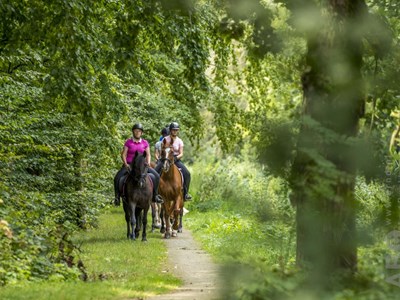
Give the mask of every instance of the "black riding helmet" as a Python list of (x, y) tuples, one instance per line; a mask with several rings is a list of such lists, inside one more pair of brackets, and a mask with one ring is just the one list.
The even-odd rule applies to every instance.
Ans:
[(133, 125), (132, 130), (133, 131), (135, 129), (140, 129), (143, 133), (144, 129), (143, 126), (141, 123), (137, 123)]
[(164, 128), (161, 130), (161, 134), (164, 136), (169, 134), (169, 129), (168, 128)]
[(176, 122), (172, 122), (169, 126), (169, 130), (178, 129), (179, 129), (179, 124)]

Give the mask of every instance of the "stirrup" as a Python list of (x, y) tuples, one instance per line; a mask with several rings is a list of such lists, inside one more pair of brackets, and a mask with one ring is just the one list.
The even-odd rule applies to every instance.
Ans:
[(160, 204), (164, 202), (162, 197), (160, 195), (156, 195), (155, 197), (155, 201), (153, 202), (159, 203), (160, 203)]
[(120, 206), (120, 199), (119, 198), (115, 198), (113, 202), (114, 206)]
[(184, 201), (191, 201), (192, 200), (192, 196), (190, 194), (186, 194), (184, 198)]

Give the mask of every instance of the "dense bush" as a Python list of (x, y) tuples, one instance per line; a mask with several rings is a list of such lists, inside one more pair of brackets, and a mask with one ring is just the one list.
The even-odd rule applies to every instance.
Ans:
[(0, 243), (2, 251), (0, 253), (0, 285), (26, 280), (33, 280), (48, 279), (55, 280), (76, 279), (80, 276), (79, 263), (76, 258), (79, 250), (77, 245), (73, 244), (71, 237), (76, 230), (95, 226), (99, 210), (104, 204), (104, 197), (100, 195), (80, 192), (72, 193), (50, 193), (46, 194), (19, 190), (10, 195), (3, 195), (5, 201), (0, 206)]
[[(1, 222), (0, 239), (1, 248), (0, 257), (0, 285), (26, 280), (52, 279), (52, 280), (75, 279), (80, 275), (76, 255), (79, 249), (71, 241), (70, 237), (76, 230), (88, 228), (96, 225), (96, 219), (99, 211), (106, 203), (105, 195), (111, 190), (111, 165), (113, 160), (107, 157), (106, 150), (98, 151), (96, 144), (100, 142), (110, 143), (111, 138), (107, 139), (105, 134), (101, 135), (102, 127), (90, 131), (79, 120), (61, 113), (51, 113), (43, 114), (39, 91), (26, 89), (35, 97), (19, 97), (14, 90), (7, 95), (10, 101), (2, 104), (8, 114), (2, 114), (0, 125), (9, 129), (1, 132), (0, 137), (1, 144), (0, 151), (0, 198), (2, 202), (0, 206), (0, 218)], [(32, 111), (24, 109), (28, 104)], [(16, 121), (15, 114), (20, 115)]]

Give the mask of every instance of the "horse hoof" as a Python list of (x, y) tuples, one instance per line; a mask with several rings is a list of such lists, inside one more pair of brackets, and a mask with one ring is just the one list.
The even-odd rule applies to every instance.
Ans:
[(171, 235), (170, 233), (165, 233), (165, 234), (164, 238), (167, 239), (168, 239), (172, 236)]
[(145, 237), (143, 240), (142, 238), (142, 242), (147, 242), (147, 239)]
[(178, 231), (178, 233), (182, 233), (182, 228), (179, 228)]
[(165, 228), (161, 228), (160, 231), (160, 233), (165, 233)]
[(172, 232), (172, 237), (177, 237), (177, 232), (173, 231), (175, 232)]

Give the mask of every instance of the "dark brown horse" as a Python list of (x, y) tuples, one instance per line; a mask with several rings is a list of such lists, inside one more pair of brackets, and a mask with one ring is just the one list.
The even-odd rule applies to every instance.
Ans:
[(124, 189), (123, 206), (125, 214), (125, 218), (127, 225), (127, 238), (134, 240), (139, 237), (139, 232), (142, 224), (143, 225), (142, 234), (142, 241), (147, 241), (146, 234), (147, 220), (147, 216), (151, 203), (153, 194), (152, 189), (153, 191), (152, 183), (147, 173), (148, 167), (146, 160), (146, 152), (142, 156), (136, 150), (135, 157), (130, 166), (131, 169), (125, 183)]
[(171, 221), (173, 230), (179, 230), (178, 225), (178, 220), (180, 215), (183, 210), (184, 203), (183, 200), (183, 179), (179, 170), (174, 161), (174, 157), (172, 148), (173, 140), (171, 144), (168, 144), (164, 138), (161, 149), (162, 172), (160, 180), (159, 191), (160, 195), (164, 198), (164, 202), (162, 205), (163, 215), (166, 227), (165, 230), (165, 238), (170, 238), (173, 234), (171, 228)]

